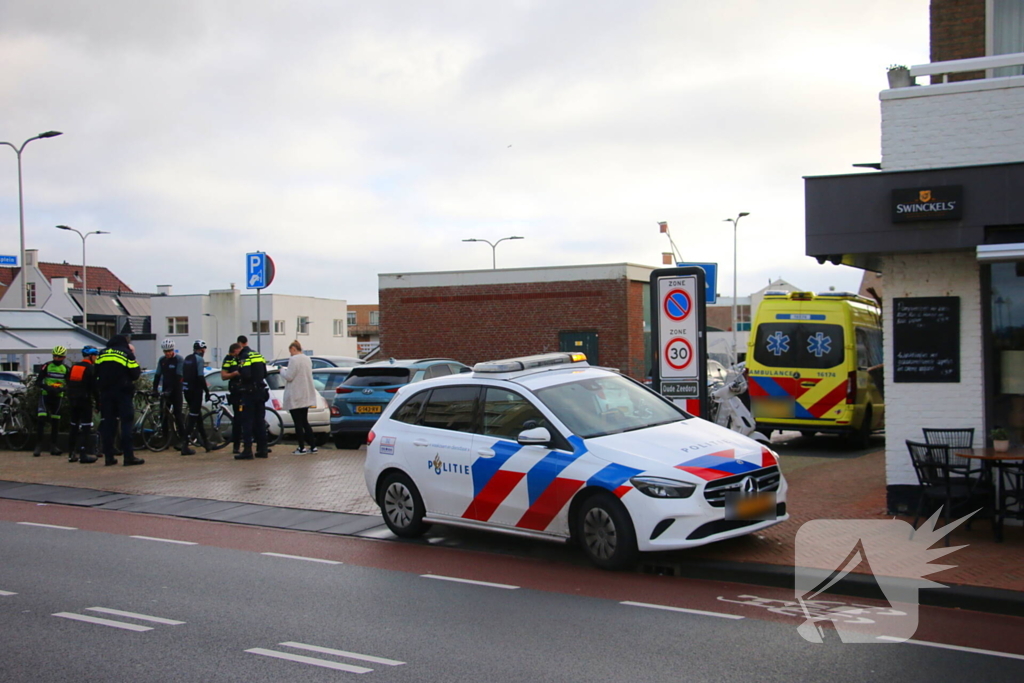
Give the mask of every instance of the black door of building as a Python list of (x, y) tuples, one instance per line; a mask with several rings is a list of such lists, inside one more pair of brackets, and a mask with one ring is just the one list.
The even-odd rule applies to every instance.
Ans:
[(598, 333), (593, 331), (580, 332), (572, 331), (564, 331), (559, 333), (559, 350), (563, 352), (583, 352), (586, 356), (589, 363), (593, 365), (597, 365), (599, 361), (598, 350)]

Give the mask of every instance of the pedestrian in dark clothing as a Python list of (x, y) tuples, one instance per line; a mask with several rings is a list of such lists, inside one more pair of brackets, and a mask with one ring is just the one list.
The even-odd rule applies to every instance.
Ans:
[(201, 419), (201, 412), (204, 399), (209, 402), (210, 396), (209, 388), (205, 376), (205, 353), (208, 345), (202, 340), (196, 340), (193, 345), (193, 353), (185, 358), (182, 371), (182, 382), (183, 392), (189, 411), (181, 446), (181, 456), (191, 455), (196, 452), (190, 447), (188, 441), (195, 429), (199, 443), (209, 452), (216, 450), (210, 444)]
[[(180, 445), (187, 444), (187, 440), (182, 411), (183, 404), (182, 373), (183, 358), (176, 352), (174, 341), (170, 339), (165, 339), (160, 343), (164, 354), (158, 361), (153, 380), (153, 390), (160, 393), (163, 405), (169, 406), (176, 430), (181, 441)], [(167, 412), (161, 410), (164, 433), (169, 433), (170, 426), (167, 422)]]
[(33, 455), (37, 458), (41, 454), (44, 429), (47, 422), (51, 424), (51, 438), (50, 449), (51, 455), (57, 456), (62, 454), (58, 444), (59, 423), (69, 367), (64, 362), (67, 351), (66, 347), (58, 345), (52, 349), (53, 359), (41, 367), (35, 382), (40, 391), (38, 404), (36, 434), (36, 443)]
[[(242, 419), (242, 435), (244, 446), (243, 452), (234, 457), (240, 461), (255, 458), (268, 458), (268, 453), (265, 414), (265, 403), (270, 395), (265, 383), (266, 373), (266, 362), (260, 353), (245, 347), (240, 353), (240, 393), (242, 397), (241, 413)], [(255, 439), (256, 449), (253, 454), (253, 443)], [(245, 353), (243, 361), (241, 353)]]
[(135, 457), (133, 447), (134, 408), (133, 399), (135, 388), (134, 383), (140, 376), (141, 370), (135, 358), (134, 349), (125, 335), (115, 335), (108, 342), (106, 347), (99, 356), (96, 363), (97, 382), (100, 399), (102, 444), (106, 465), (117, 465), (114, 455), (114, 435), (120, 422), (121, 446), (124, 457), (124, 466), (145, 464), (143, 459)]
[(83, 360), (73, 365), (68, 375), (67, 390), (69, 405), (70, 430), (69, 435), (69, 462), (78, 462), (82, 464), (96, 463), (97, 459), (92, 453), (92, 434), (94, 405), (98, 398), (98, 389), (95, 366), (95, 362), (99, 352), (95, 347), (87, 346), (82, 350)]

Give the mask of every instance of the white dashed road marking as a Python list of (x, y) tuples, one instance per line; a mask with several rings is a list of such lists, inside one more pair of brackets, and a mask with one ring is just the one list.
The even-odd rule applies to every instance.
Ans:
[(691, 609), (669, 606), (629, 601), (624, 601), (619, 604), (655, 609), (679, 612), (707, 616), (736, 620), (744, 619), (745, 617), (738, 615)]
[[(369, 673), (374, 669), (341, 662), (263, 648), (250, 648), (244, 652), (289, 661), (358, 674)], [(301, 643), (292, 641), (279, 643), (279, 646), (315, 652), (336, 657), (351, 659), (389, 666), (398, 666), (406, 663), (385, 658)]]
[(405, 662), (379, 657), (338, 650), (335, 649), (288, 641), (279, 644), (282, 646), (311, 651), (323, 654), (327, 654), (379, 664), (390, 666), (396, 666), (405, 664)]
[(74, 527), (63, 526), (39, 523), (25, 522), (17, 522), (17, 524), (38, 527), (55, 529), (64, 530), (78, 530)]
[(0, 590), (0, 597), (12, 596), (17, 595), (17, 593), (8, 591)]
[(510, 590), (519, 589), (519, 586), (481, 581), (438, 575), (429, 574), (425, 574), (420, 577), (426, 578), (474, 585), (504, 589)]
[(182, 541), (178, 540), (161, 538), (144, 536), (134, 535), (130, 538), (133, 538), (143, 540), (155, 541), (174, 544), (187, 545), (198, 545), (194, 542)]
[(141, 632), (153, 630), (152, 627), (144, 626), (84, 615), (74, 613), (62, 612), (51, 615), (58, 617), (121, 629)]
[[(99, 625), (139, 632), (152, 631), (154, 627), (86, 615), (68, 612), (60, 612), (52, 615), (58, 617)], [(182, 625), (186, 622), (148, 615), (102, 607), (90, 607), (85, 610), (137, 620), (146, 621), (163, 625)]]
[(877, 636), (878, 640), (886, 641), (896, 643), (906, 643), (923, 646), (949, 650), (994, 656), (1019, 660), (1024, 660), (1024, 655), (987, 650), (962, 646), (951, 645), (910, 639), (904, 640), (904, 639), (887, 636)]
[(324, 559), (299, 556), (284, 554), (269, 552), (262, 553), (262, 555), (281, 558), (301, 560), (334, 565), (344, 564), (339, 561), (328, 560)]
[(91, 611), (103, 613), (115, 616), (119, 616), (157, 623), (167, 625), (181, 625), (186, 623), (186, 622), (141, 614), (102, 607), (90, 607), (85, 611)]

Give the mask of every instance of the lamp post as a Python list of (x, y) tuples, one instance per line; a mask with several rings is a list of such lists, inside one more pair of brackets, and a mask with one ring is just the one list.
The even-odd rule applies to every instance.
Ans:
[(738, 361), (737, 330), (738, 325), (737, 310), (737, 240), (738, 224), (741, 218), (750, 215), (749, 212), (740, 212), (736, 218), (730, 218), (724, 219), (724, 221), (733, 223), (734, 231), (734, 259), (733, 280), (732, 315), (734, 363)]
[(216, 363), (219, 352), (219, 320), (215, 314), (207, 313), (203, 313), (203, 316), (213, 318), (216, 324), (215, 331), (215, 350), (213, 359)]
[(484, 242), (491, 246), (492, 250), (492, 269), (496, 269), (496, 249), (497, 245), (506, 240), (520, 240), (526, 238), (519, 236), (511, 236), (509, 237), (502, 238), (493, 243), (488, 240), (484, 239), (471, 238), (461, 240), (464, 242)]
[(92, 231), (84, 234), (80, 231), (74, 228), (63, 225), (59, 225), (55, 228), (67, 231), (72, 231), (78, 234), (82, 240), (82, 257), (83, 265), (82, 269), (83, 285), (83, 322), (82, 327), (87, 330), (88, 302), (87, 269), (86, 252), (86, 241), (87, 237), (95, 234), (111, 234), (107, 231)]
[(6, 145), (15, 150), (17, 157), (20, 238), (20, 257), (19, 266), (21, 270), (21, 290), (20, 305), (23, 309), (27, 307), (25, 256), (25, 241), (24, 220), (21, 155), (26, 145), (33, 140), (49, 138), (58, 136), (63, 133), (56, 131), (47, 131), (24, 141), (19, 148), (10, 142), (0, 141), (0, 145)]

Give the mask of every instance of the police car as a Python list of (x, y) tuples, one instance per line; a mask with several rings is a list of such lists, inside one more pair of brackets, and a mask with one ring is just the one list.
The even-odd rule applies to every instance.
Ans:
[(641, 384), (611, 370), (590, 366), (582, 354), (557, 353), (478, 363), (471, 372), (405, 385), (385, 410), (369, 435), (364, 473), (369, 492), (381, 508), (386, 525), (399, 537), (416, 537), (434, 523), (492, 530), (547, 540), (576, 541), (595, 565), (615, 570), (635, 562), (638, 552), (687, 548), (760, 530), (786, 519), (786, 485), (775, 453), (753, 440), (689, 414)]

